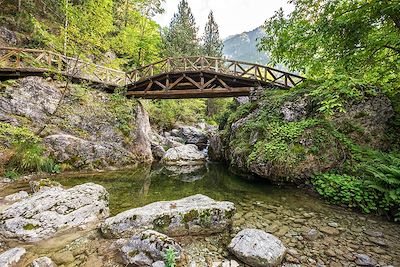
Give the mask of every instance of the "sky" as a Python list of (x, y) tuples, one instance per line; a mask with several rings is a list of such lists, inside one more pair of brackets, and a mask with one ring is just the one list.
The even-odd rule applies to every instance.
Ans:
[[(187, 0), (190, 6), (200, 32), (201, 34), (203, 32), (210, 10), (214, 10), (214, 15), (219, 27), (221, 37), (225, 38), (232, 35), (252, 30), (263, 24), (265, 20), (273, 15), (275, 11), (282, 7), (286, 12), (290, 12), (292, 10), (292, 6), (287, 4), (287, 0)], [(155, 20), (162, 26), (168, 26), (173, 16), (177, 11), (177, 8), (180, 0), (167, 0), (164, 5), (165, 13), (155, 17)]]

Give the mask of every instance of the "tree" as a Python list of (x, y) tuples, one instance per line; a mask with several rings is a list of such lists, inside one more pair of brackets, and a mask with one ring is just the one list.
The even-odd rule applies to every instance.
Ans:
[[(203, 53), (205, 56), (218, 57), (222, 57), (223, 53), (222, 52), (223, 47), (223, 43), (219, 35), (219, 28), (214, 18), (214, 15), (212, 11), (210, 11), (206, 25), (203, 37)], [(226, 101), (222, 99), (207, 99), (206, 104), (206, 112), (208, 117), (213, 117), (224, 109), (225, 103)]]
[(211, 10), (208, 18), (207, 25), (206, 23), (203, 39), (204, 44), (203, 45), (203, 51), (204, 55), (214, 57), (222, 57), (223, 53), (222, 52), (223, 47), (223, 43), (219, 35), (219, 28), (214, 18), (213, 12)]
[(261, 41), (260, 48), (270, 52), (274, 63), (282, 63), (294, 70), (300, 70), (307, 73), (308, 77), (317, 77), (328, 79), (333, 75), (347, 75), (379, 86), (389, 91), (400, 90), (400, 6), (399, 1), (383, 0), (378, 1), (352, 0), (332, 0), (328, 1), (302, 0), (293, 1), (296, 9), (287, 17), (282, 10), (277, 11), (274, 17), (266, 21), (264, 26), (267, 36)]
[(171, 22), (169, 27), (164, 35), (165, 51), (164, 50), (165, 56), (173, 57), (184, 56), (191, 56), (198, 55), (200, 51), (199, 41), (198, 36), (198, 29), (196, 25), (195, 20), (187, 1), (185, 0), (181, 0), (178, 7), (178, 12), (174, 14), (174, 16)]

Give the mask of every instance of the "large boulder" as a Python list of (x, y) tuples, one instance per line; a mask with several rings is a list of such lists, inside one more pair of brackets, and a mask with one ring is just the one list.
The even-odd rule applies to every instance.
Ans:
[(244, 229), (237, 234), (232, 240), (228, 247), (229, 251), (235, 255), (239, 259), (245, 263), (251, 266), (258, 267), (271, 267), (280, 266), (281, 263), (286, 253), (286, 248), (280, 240), (274, 236), (261, 230), (253, 229)]
[(5, 198), (4, 196), (4, 201), (9, 202), (16, 202), (29, 197), (29, 194), (25, 191), (21, 191), (7, 196)]
[(171, 165), (196, 165), (203, 164), (206, 160), (205, 154), (200, 151), (199, 150), (196, 145), (190, 144), (189, 145), (185, 145), (169, 149), (165, 154), (162, 160), (164, 164)]
[(106, 166), (110, 165), (119, 166), (126, 165), (130, 162), (132, 162), (135, 157), (131, 152), (114, 143), (96, 142), (88, 141), (74, 136), (63, 134), (59, 134), (55, 135), (47, 136), (43, 141), (50, 155), (59, 162), (67, 162), (74, 167), (79, 168), (90, 166)]
[(177, 137), (181, 138), (187, 144), (192, 144), (197, 145), (200, 149), (204, 149), (207, 145), (208, 141), (208, 138), (206, 132), (198, 128), (190, 126), (181, 126), (176, 129), (171, 130), (171, 135)]
[(26, 253), (26, 249), (22, 248), (17, 247), (17, 248), (10, 249), (0, 254), (0, 266), (3, 267), (9, 267), (16, 266), (16, 265)]
[(95, 223), (107, 217), (109, 213), (108, 202), (108, 194), (104, 187), (91, 183), (79, 185), (67, 190), (57, 187), (51, 188), (37, 192), (30, 197), (19, 202), (15, 203), (0, 213), (0, 237), (10, 239), (17, 239), (23, 241), (35, 241), (50, 238), (60, 231), (64, 231), (73, 227)]
[(106, 237), (115, 238), (128, 237), (138, 233), (139, 231), (147, 229), (152, 229), (171, 236), (204, 235), (221, 232), (229, 228), (232, 223), (232, 217), (235, 211), (234, 203), (228, 202), (220, 202), (203, 195), (196, 195), (173, 201), (165, 201), (153, 203), (146, 206), (129, 210), (107, 219), (101, 226), (101, 231)]
[(344, 103), (345, 113), (337, 113), (333, 116), (322, 116), (319, 103), (320, 99), (313, 96), (305, 91), (290, 91), (284, 92), (266, 91), (265, 96), (255, 102), (240, 105), (223, 127), (223, 131), (211, 137), (210, 141), (209, 154), (211, 160), (225, 161), (237, 172), (243, 174), (252, 174), (275, 183), (290, 182), (300, 184), (317, 173), (322, 173), (341, 166), (347, 159), (352, 157), (350, 149), (346, 149), (349, 139), (361, 146), (366, 146), (378, 149), (387, 150), (390, 144), (388, 135), (391, 119), (394, 113), (389, 99), (382, 94), (367, 95), (361, 100), (355, 100)]
[(173, 239), (165, 235), (152, 230), (146, 230), (130, 238), (124, 246), (120, 249), (124, 263), (128, 265), (139, 266), (152, 266), (156, 262), (165, 260), (168, 250), (174, 253), (176, 261), (179, 262), (183, 253), (181, 246)]

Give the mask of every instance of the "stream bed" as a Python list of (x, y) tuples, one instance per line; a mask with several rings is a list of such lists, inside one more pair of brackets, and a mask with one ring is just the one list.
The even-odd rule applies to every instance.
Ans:
[[(126, 210), (162, 200), (174, 200), (196, 194), (204, 194), (216, 200), (225, 200), (234, 202), (237, 210), (234, 220), (232, 233), (207, 237), (183, 238), (179, 239), (191, 260), (197, 263), (197, 266), (211, 266), (213, 262), (234, 259), (225, 249), (231, 238), (243, 228), (255, 228), (264, 230), (280, 238), (289, 250), (284, 263), (302, 266), (356, 266), (360, 261), (356, 254), (366, 254), (374, 266), (400, 266), (400, 225), (388, 221), (382, 217), (366, 215), (350, 210), (330, 205), (316, 196), (303, 189), (287, 186), (281, 187), (269, 184), (261, 179), (246, 180), (228, 171), (226, 166), (218, 164), (209, 164), (196, 170), (178, 169), (169, 169), (163, 166), (149, 166), (128, 170), (87, 173), (74, 173), (59, 175), (51, 178), (68, 187), (90, 182), (104, 186), (110, 194), (110, 217)], [(23, 246), (28, 249), (28, 257), (23, 262), (27, 264), (36, 257), (46, 255), (52, 257), (61, 266), (124, 266), (118, 262), (118, 256), (110, 252), (113, 247), (112, 241), (103, 239), (97, 231), (87, 231), (83, 229), (32, 244), (19, 244), (14, 241), (7, 240), (1, 245), (0, 252), (8, 247)], [(0, 192), (0, 197), (23, 190), (30, 191), (29, 186), (25, 181), (10, 185)]]

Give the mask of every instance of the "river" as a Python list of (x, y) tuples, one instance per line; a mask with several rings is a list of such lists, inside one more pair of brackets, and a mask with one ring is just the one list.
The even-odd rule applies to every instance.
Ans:
[[(381, 266), (400, 266), (400, 228), (398, 224), (387, 221), (386, 218), (362, 214), (358, 212), (329, 204), (307, 190), (289, 186), (280, 186), (272, 185), (263, 180), (242, 178), (232, 173), (224, 165), (211, 163), (192, 172), (181, 170), (179, 174), (174, 170), (158, 165), (152, 167), (148, 166), (129, 170), (73, 173), (58, 175), (51, 178), (69, 187), (89, 182), (97, 183), (104, 186), (110, 194), (110, 214), (114, 215), (125, 210), (145, 205), (156, 201), (177, 199), (196, 194), (203, 194), (218, 200), (226, 200), (234, 202), (238, 211), (234, 217), (232, 236), (242, 228), (257, 228), (272, 233), (281, 239), (288, 249), (287, 263), (297, 263), (303, 266), (355, 266), (356, 254), (366, 254)], [(87, 232), (83, 231), (82, 234), (75, 232), (35, 244), (23, 245), (30, 249), (30, 259), (38, 256), (59, 254), (66, 250), (71, 250), (77, 241), (81, 250), (95, 247), (94, 252), (80, 254), (73, 253), (73, 261), (64, 266), (97, 265), (99, 258), (104, 266), (119, 266), (115, 255), (108, 254), (107, 249), (113, 245), (95, 231)], [(230, 237), (226, 235), (218, 235), (210, 237), (183, 238), (179, 240), (193, 261), (197, 262), (200, 267), (214, 262), (232, 258), (225, 249)], [(0, 192), (0, 197), (22, 190), (29, 190), (29, 186), (25, 181), (11, 185)], [(6, 241), (8, 247), (16, 244), (12, 241)]]

